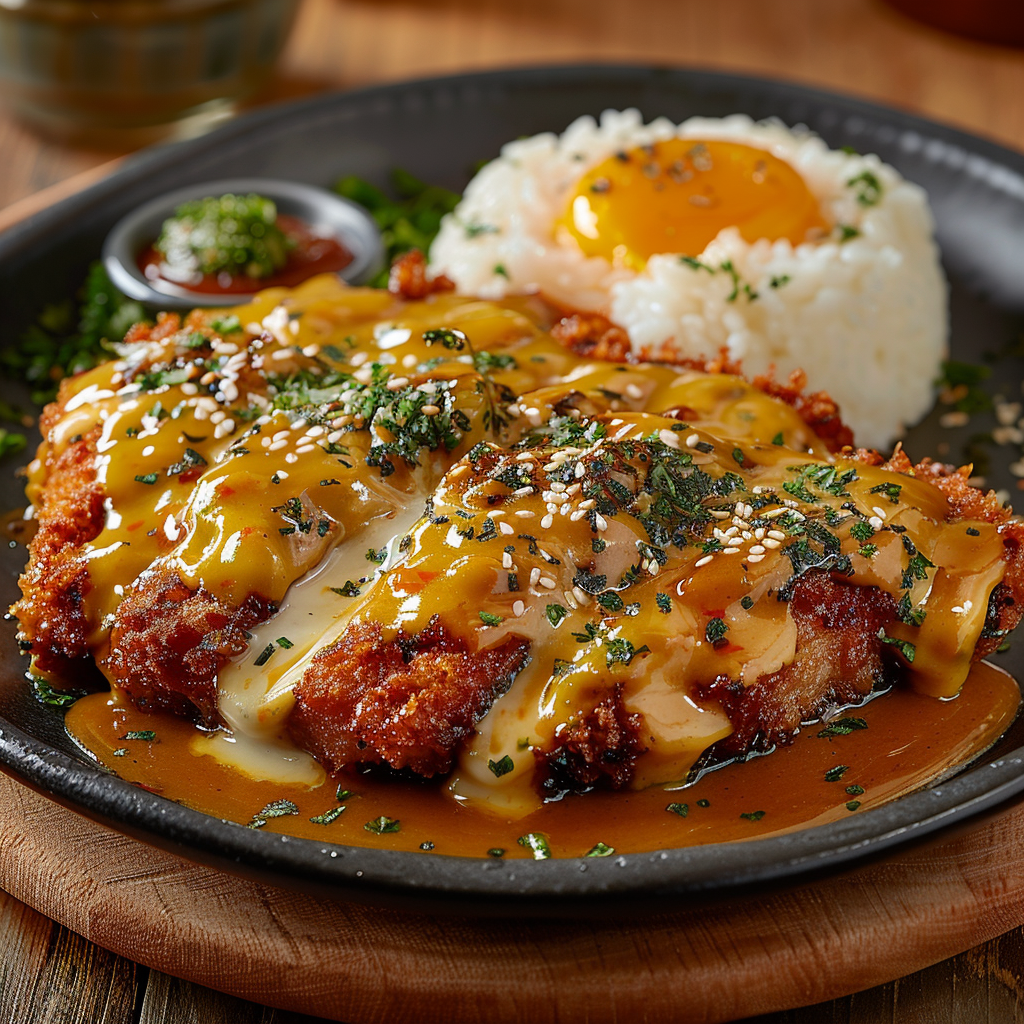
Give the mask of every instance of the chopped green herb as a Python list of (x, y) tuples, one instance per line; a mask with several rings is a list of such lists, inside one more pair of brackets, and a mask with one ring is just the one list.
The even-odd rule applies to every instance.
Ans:
[(341, 596), (350, 597), (357, 597), (360, 593), (360, 587), (349, 579), (342, 587), (334, 587), (328, 588), (333, 592)]
[(545, 610), (547, 619), (552, 626), (556, 626), (567, 616), (568, 612), (566, 608), (559, 604), (548, 604)]
[(487, 850), (487, 855), (493, 858), (498, 859), (504, 857), (506, 850), (503, 848), (492, 848)]
[(385, 548), (383, 548), (378, 551), (371, 548), (367, 552), (365, 557), (369, 561), (375, 564), (380, 565), (384, 562), (387, 556), (387, 552)]
[(840, 780), (849, 769), (849, 765), (838, 765), (828, 770), (824, 774), (824, 780), (827, 782), (835, 782)]
[(722, 618), (718, 617), (713, 617), (707, 622), (705, 630), (705, 639), (715, 647), (723, 646), (727, 642), (725, 638), (729, 628)]
[(660, 612), (667, 615), (671, 610), (672, 604), (670, 597), (666, 594), (662, 592), (657, 592), (655, 596), (656, 604)]
[(253, 829), (258, 829), (263, 827), (269, 819), (299, 814), (299, 810), (296, 804), (290, 800), (282, 799), (267, 804), (262, 810), (253, 816), (247, 827)]
[(493, 760), (488, 760), (488, 767), (495, 777), (499, 778), (514, 770), (515, 765), (513, 759), (508, 755), (504, 755), (501, 759), (496, 762)]
[(913, 663), (916, 653), (916, 648), (914, 644), (897, 638), (886, 636), (884, 628), (880, 628), (877, 637), (883, 642), (896, 648), (909, 663)]
[(389, 833), (396, 833), (400, 831), (400, 821), (383, 815), (364, 824), (364, 830), (377, 835)]
[(754, 822), (760, 821), (764, 817), (766, 812), (761, 810), (750, 812), (744, 812), (739, 815), (740, 819), (745, 819)]
[(118, 757), (122, 757), (126, 756), (129, 752), (127, 748), (119, 748), (112, 752), (113, 756)]
[(745, 461), (745, 456), (743, 452), (740, 448), (737, 447), (732, 450), (732, 458), (738, 465), (743, 466)]
[(159, 478), (157, 473), (149, 473), (147, 474), (140, 474), (135, 476), (134, 479), (137, 482), (149, 485), (155, 484)]
[(313, 817), (309, 819), (311, 823), (322, 825), (329, 825), (339, 818), (346, 809), (346, 805), (343, 804), (332, 808), (319, 815)]
[(784, 437), (783, 432), (779, 431), (772, 439), (772, 444), (776, 446), (780, 446), (784, 445)]
[(859, 236), (862, 233), (856, 228), (851, 225), (841, 224), (837, 224), (835, 230), (839, 237), (839, 243), (842, 244)]
[(128, 732), (119, 738), (123, 740), (151, 742), (156, 739), (156, 732), (152, 730), (133, 730)]
[(865, 791), (864, 788), (859, 785), (853, 784), (845, 787), (845, 792), (849, 795), (856, 796), (863, 795)]
[(290, 649), (294, 647), (294, 643), (286, 637), (282, 637), (277, 638), (276, 644), (283, 649)]
[(702, 808), (706, 808), (710, 806), (710, 802), (706, 799), (700, 799), (696, 801), (697, 806)]
[(674, 802), (668, 804), (665, 810), (683, 818), (687, 817), (689, 808), (687, 804)]
[(858, 520), (851, 525), (850, 530), (850, 534), (855, 540), (863, 542), (871, 539), (875, 535), (875, 531), (866, 521)]
[(830, 722), (816, 735), (820, 738), (830, 738), (836, 736), (848, 735), (854, 731), (863, 730), (868, 728), (866, 721), (860, 718), (852, 717), (843, 717)]
[(267, 645), (257, 657), (254, 662), (255, 666), (260, 667), (267, 663), (275, 651), (275, 644), (272, 642)]
[(65, 692), (56, 690), (45, 680), (38, 676), (31, 676), (33, 696), (41, 703), (57, 707), (68, 707), (73, 704), (84, 694), (80, 692)]
[(740, 601), (741, 607), (745, 610), (749, 610), (753, 607), (754, 603), (753, 598), (746, 594)]
[(612, 855), (615, 851), (613, 847), (609, 846), (604, 843), (599, 841), (589, 850), (583, 856), (587, 858), (598, 857), (606, 857)]
[(478, 613), (482, 623), (487, 626), (499, 626), (503, 620), (501, 616), (496, 614), (482, 611)]
[(434, 850), (435, 846), (434, 842), (428, 841), (423, 841), (419, 846), (420, 851), (428, 852)]
[(855, 811), (861, 806), (861, 802), (854, 800), (846, 803), (846, 809), (851, 812)]
[(861, 205), (867, 207), (874, 206), (881, 200), (883, 193), (883, 187), (877, 176), (873, 172), (866, 170), (847, 181), (847, 186), (854, 188), (857, 192), (857, 202)]
[(519, 837), (517, 841), (519, 845), (531, 851), (534, 859), (539, 860), (549, 859), (552, 856), (548, 839), (543, 833), (533, 833), (531, 832)]

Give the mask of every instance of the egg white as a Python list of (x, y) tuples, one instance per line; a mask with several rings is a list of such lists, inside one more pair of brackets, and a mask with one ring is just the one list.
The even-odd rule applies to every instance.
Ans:
[[(749, 372), (805, 370), (810, 389), (828, 391), (839, 403), (860, 444), (883, 448), (929, 409), (947, 337), (946, 290), (925, 193), (876, 157), (831, 150), (813, 133), (737, 115), (722, 119), (692, 118), (678, 126), (663, 117), (645, 125), (636, 109), (577, 119), (561, 136), (548, 133), (512, 142), (471, 181), (459, 206), (445, 221), (431, 251), (431, 267), (453, 279), (461, 292), (489, 298), (536, 291), (570, 307), (603, 313), (628, 331), (635, 351), (653, 353), (666, 346), (685, 356), (713, 355), (723, 348)], [(572, 239), (554, 229), (581, 175), (614, 153), (674, 137), (730, 140), (764, 149), (796, 168), (817, 200), (826, 223), (846, 226), (821, 240), (793, 245), (787, 240), (747, 243), (735, 228), (724, 228), (697, 259), (713, 273), (666, 253), (651, 257), (642, 273), (616, 267), (602, 257), (586, 257)], [(855, 180), (868, 170), (883, 186), (877, 204), (864, 206)]]

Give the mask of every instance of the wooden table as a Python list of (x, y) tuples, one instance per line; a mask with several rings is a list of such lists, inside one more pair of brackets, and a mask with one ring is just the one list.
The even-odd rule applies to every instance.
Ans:
[[(871, 0), (518, 0), (306, 0), (279, 74), (262, 102), (414, 76), (528, 63), (606, 60), (716, 68), (795, 80), (900, 106), (1024, 149), (1024, 51), (962, 41), (917, 25)], [(77, 1021), (110, 1024), (312, 1023), (313, 1018), (256, 1006), (163, 975), (106, 952), (0, 892), (0, 1020), (24, 1023)], [(1024, 1020), (1024, 927), (899, 981), (833, 1002), (759, 1018), (758, 1024), (913, 1022), (999, 1024)], [(0, 112), (0, 227), (84, 184), (120, 154), (77, 149), (41, 140)]]

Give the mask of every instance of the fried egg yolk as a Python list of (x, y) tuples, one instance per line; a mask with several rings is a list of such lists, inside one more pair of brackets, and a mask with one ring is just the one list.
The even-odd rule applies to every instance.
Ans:
[(587, 172), (578, 183), (555, 232), (560, 236), (567, 231), (587, 256), (602, 256), (617, 266), (641, 271), (650, 256), (661, 252), (698, 256), (723, 228), (735, 226), (746, 241), (787, 239), (795, 245), (818, 237), (827, 228), (818, 203), (798, 171), (766, 151), (736, 142), (673, 139), (615, 154)]

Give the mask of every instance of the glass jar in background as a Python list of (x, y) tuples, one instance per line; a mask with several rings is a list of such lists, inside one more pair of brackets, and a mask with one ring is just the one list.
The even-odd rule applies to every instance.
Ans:
[(254, 93), (266, 81), (289, 35), (300, 0), (0, 0), (0, 92), (21, 119), (53, 138), (95, 146), (132, 147), (163, 138), (195, 134), (230, 115), (238, 101)]

